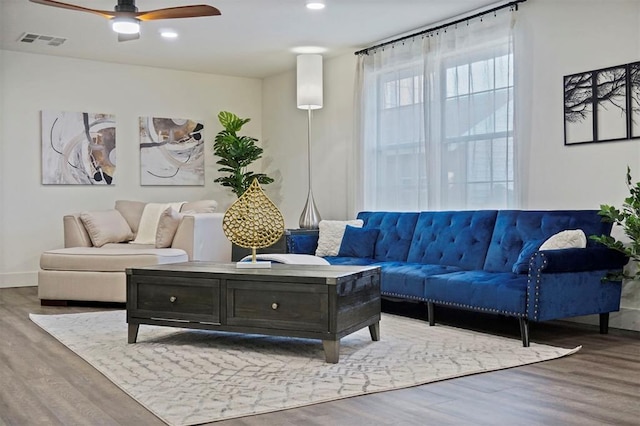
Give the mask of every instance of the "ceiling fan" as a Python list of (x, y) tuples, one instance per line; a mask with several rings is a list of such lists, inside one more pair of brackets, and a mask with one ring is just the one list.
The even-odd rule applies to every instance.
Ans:
[(167, 19), (200, 17), (221, 15), (221, 13), (217, 8), (207, 5), (192, 5), (166, 8), (142, 12), (138, 12), (138, 8), (135, 5), (135, 0), (119, 0), (113, 11), (92, 9), (76, 5), (50, 0), (30, 0), (31, 2), (44, 5), (96, 14), (110, 20), (113, 30), (118, 33), (118, 41), (125, 41), (137, 39), (139, 38), (140, 21), (145, 21)]

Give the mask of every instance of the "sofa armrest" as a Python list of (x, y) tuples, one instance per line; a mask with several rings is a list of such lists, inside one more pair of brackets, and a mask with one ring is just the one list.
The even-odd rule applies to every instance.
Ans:
[(527, 287), (526, 309), (528, 318), (535, 321), (546, 321), (576, 316), (606, 313), (619, 310), (621, 291), (621, 282), (604, 279), (610, 273), (620, 272), (629, 259), (621, 253), (604, 247), (591, 247), (582, 249), (546, 250), (535, 253), (531, 259)]
[(172, 247), (184, 250), (187, 254), (190, 261), (210, 261), (231, 262), (231, 243), (224, 234), (222, 226), (222, 220), (224, 215), (221, 213), (191, 213), (184, 216), (177, 230), (173, 240)]
[(73, 247), (92, 247), (93, 245), (88, 233), (81, 220), (79, 214), (71, 214), (63, 216), (64, 244), (64, 248)]
[(533, 256), (530, 265), (530, 272), (537, 270), (543, 273), (574, 272), (604, 270), (621, 271), (624, 266), (629, 260), (624, 254), (615, 250), (604, 247), (590, 247), (586, 248), (577, 248), (557, 250), (546, 250), (536, 252)]

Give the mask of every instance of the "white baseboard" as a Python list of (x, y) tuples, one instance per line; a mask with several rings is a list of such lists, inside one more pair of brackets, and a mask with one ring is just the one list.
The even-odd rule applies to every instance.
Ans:
[(38, 274), (37, 270), (32, 272), (8, 273), (4, 273), (0, 274), (0, 288), (25, 287), (33, 286), (37, 286), (38, 280)]

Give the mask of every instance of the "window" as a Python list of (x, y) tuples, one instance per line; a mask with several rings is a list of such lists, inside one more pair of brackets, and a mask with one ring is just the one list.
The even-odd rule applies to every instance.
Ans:
[(415, 122), (422, 122), (421, 113), (423, 106), (423, 77), (407, 70), (380, 75), (380, 95), (378, 117), (378, 138), (373, 155), (376, 159), (377, 169), (376, 178), (369, 182), (375, 185), (377, 196), (376, 204), (386, 210), (414, 210), (416, 198), (426, 197), (425, 177), (423, 171), (425, 162), (424, 133), (422, 126), (416, 126)]
[(516, 196), (514, 124), (514, 62), (510, 15), (501, 19), (497, 17), (450, 31), (403, 43), (360, 57), (361, 65), (361, 145), (362, 149), (361, 174), (364, 191), (361, 208), (368, 210), (441, 210), (506, 208), (515, 207)]
[(465, 56), (447, 60), (444, 67), (444, 113), (442, 117), (443, 139), (442, 169), (447, 183), (447, 189), (443, 194), (442, 204), (451, 208), (479, 208), (508, 207), (514, 205), (513, 97), (513, 57), (510, 53), (488, 50), (477, 56), (471, 61)]

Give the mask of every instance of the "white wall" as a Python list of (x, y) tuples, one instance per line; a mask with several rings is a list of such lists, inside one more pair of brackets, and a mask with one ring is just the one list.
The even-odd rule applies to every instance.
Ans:
[[(624, 179), (627, 164), (633, 169), (636, 180), (640, 180), (640, 140), (634, 140), (564, 147), (563, 135), (563, 75), (623, 64), (640, 60), (640, 3), (633, 0), (530, 0), (520, 6), (519, 24), (525, 31), (524, 45), (519, 52), (531, 77), (530, 116), (524, 117), (530, 130), (531, 150), (529, 157), (529, 190), (521, 207), (533, 209), (598, 209), (600, 204), (620, 205), (627, 193)], [(349, 219), (351, 204), (347, 169), (353, 162), (349, 155), (353, 142), (353, 91), (356, 63), (354, 54), (324, 61), (325, 106), (314, 115), (313, 167), (314, 194), (323, 219)], [(289, 227), (295, 227), (306, 197), (306, 112), (295, 109), (295, 74), (294, 70), (264, 80), (263, 112), (264, 120), (263, 133), (274, 161), (269, 166), (282, 172), (281, 193), (286, 194), (280, 205)], [(640, 296), (630, 283), (624, 287), (623, 314), (612, 317), (612, 326), (640, 329)]]
[(598, 208), (601, 203), (619, 205), (627, 193), (625, 178), (627, 164), (631, 167), (636, 178), (640, 181), (640, 140), (632, 140), (594, 144), (575, 145), (567, 147), (563, 146), (563, 109), (562, 76), (640, 60), (638, 1), (631, 0), (579, 0), (534, 0), (523, 4), (521, 17), (531, 38), (531, 60), (533, 80), (531, 129), (530, 184), (527, 208)]
[[(221, 128), (216, 118), (218, 111), (227, 110), (253, 120), (243, 129), (247, 134), (261, 139), (262, 80), (239, 78), (29, 54), (1, 50), (2, 56), (2, 101), (4, 110), (0, 120), (0, 199), (2, 203), (0, 211), (0, 287), (35, 285), (40, 253), (45, 250), (59, 248), (63, 245), (62, 216), (72, 212), (113, 208), (116, 199), (128, 199), (160, 202), (212, 198), (220, 202), (223, 210), (234, 198), (230, 191), (212, 182), (219, 174), (212, 154), (214, 136)], [(41, 185), (41, 154), (40, 113), (43, 109), (67, 111), (101, 112), (116, 114), (117, 167), (113, 186)], [(138, 117), (148, 115), (202, 119), (205, 125), (205, 186), (140, 186)]]
[[(353, 138), (353, 102), (356, 55), (345, 55), (336, 58), (324, 60), (324, 108), (312, 112), (312, 132), (311, 149), (313, 194), (322, 219), (345, 219), (348, 215), (349, 195), (349, 171), (353, 163), (351, 159)], [(285, 223), (288, 228), (297, 228), (307, 195), (307, 111), (296, 109), (296, 79), (295, 70), (268, 78), (263, 81), (263, 133), (269, 162), (263, 163), (266, 171), (277, 170), (281, 179), (278, 186), (279, 198), (270, 192), (274, 188), (267, 188), (268, 196), (273, 197), (285, 217)]]

